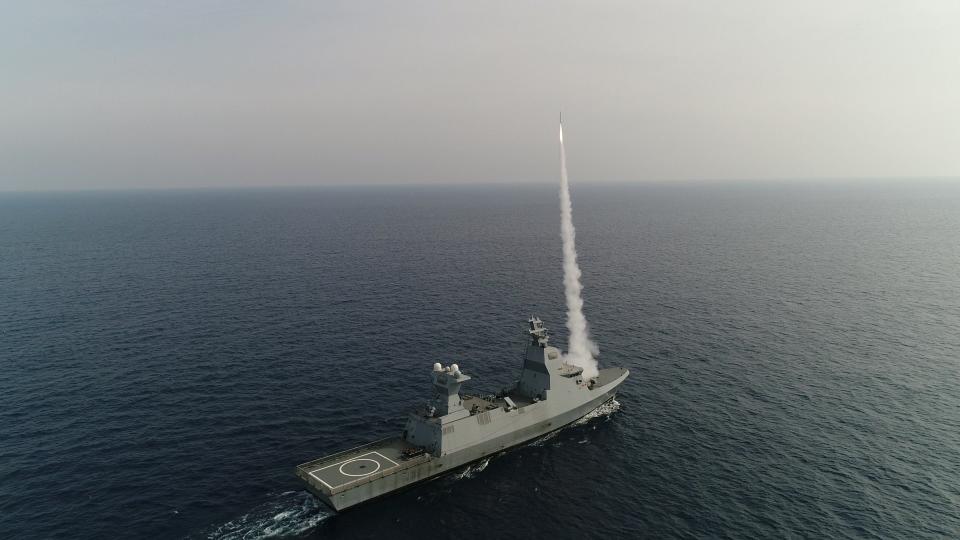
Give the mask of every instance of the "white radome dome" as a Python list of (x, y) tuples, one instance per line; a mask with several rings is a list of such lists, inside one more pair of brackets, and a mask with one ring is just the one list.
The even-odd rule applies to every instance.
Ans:
[(442, 371), (442, 367), (440, 363), (434, 363), (433, 366), (433, 371)]

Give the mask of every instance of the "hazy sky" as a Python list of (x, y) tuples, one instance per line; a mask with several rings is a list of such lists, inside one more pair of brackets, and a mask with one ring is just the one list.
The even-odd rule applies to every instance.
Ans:
[(190, 1), (22, 1), (4, 2), (0, 22), (0, 189), (28, 189), (429, 182), (558, 182), (556, 116), (563, 108), (571, 182), (711, 179), (960, 176), (960, 4), (957, 0), (867, 1), (676, 0), (609, 2)]

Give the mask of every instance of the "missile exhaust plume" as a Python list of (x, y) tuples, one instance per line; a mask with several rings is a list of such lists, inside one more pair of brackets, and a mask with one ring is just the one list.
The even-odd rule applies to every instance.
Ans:
[(561, 214), (561, 232), (563, 251), (564, 286), (567, 311), (567, 319), (566, 323), (569, 333), (568, 351), (564, 358), (566, 362), (583, 368), (583, 376), (587, 378), (598, 375), (598, 362), (594, 359), (599, 350), (589, 336), (588, 325), (582, 309), (583, 305), (581, 275), (575, 245), (575, 230), (572, 220), (572, 209), (566, 165), (561, 116), (559, 136), (561, 169), (560, 202)]

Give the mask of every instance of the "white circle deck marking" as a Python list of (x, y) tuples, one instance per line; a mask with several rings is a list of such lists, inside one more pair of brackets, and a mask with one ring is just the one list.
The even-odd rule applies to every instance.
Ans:
[[(340, 465), (339, 472), (345, 476), (354, 477), (363, 477), (377, 472), (382, 467), (379, 461), (373, 459), (363, 458), (358, 458), (353, 460), (347, 461)], [(352, 474), (344, 471), (345, 466), (358, 463), (359, 462), (371, 462), (376, 464), (376, 468), (368, 472), (365, 472), (361, 474)], [(362, 469), (366, 467), (364, 464), (359, 467)]]

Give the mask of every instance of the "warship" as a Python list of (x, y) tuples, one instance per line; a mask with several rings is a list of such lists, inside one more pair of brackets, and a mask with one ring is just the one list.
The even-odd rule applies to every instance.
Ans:
[(529, 319), (529, 341), (524, 356), (519, 379), (510, 387), (494, 395), (460, 395), (460, 386), (472, 379), (455, 364), (444, 366), (435, 362), (431, 373), (433, 398), (422, 407), (410, 413), (400, 436), (377, 441), (301, 464), (295, 470), (311, 492), (336, 511), (342, 511), (448, 473), (516, 446), (531, 442), (576, 421), (614, 398), (618, 388), (630, 373), (626, 368), (618, 367), (601, 368), (596, 376), (585, 378), (582, 368), (565, 362), (560, 350), (548, 344), (548, 333), (539, 317)]

